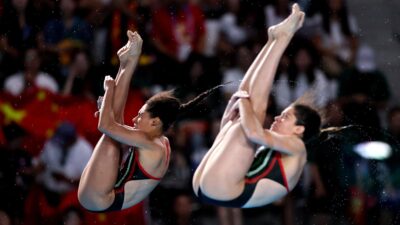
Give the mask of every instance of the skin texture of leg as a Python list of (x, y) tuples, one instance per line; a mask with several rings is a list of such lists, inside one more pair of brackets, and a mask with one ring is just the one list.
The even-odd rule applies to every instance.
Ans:
[(259, 53), (246, 72), (246, 73), (239, 87), (239, 90), (245, 91), (249, 93), (250, 92), (249, 88), (250, 84), (250, 82), (255, 75), (257, 69), (265, 57), (265, 56), (269, 50), (270, 47), (274, 40), (269, 36), (268, 39), (267, 43), (265, 44)]
[(198, 188), (199, 190), (200, 180), (201, 178), (205, 167), (211, 155), (213, 154), (216, 145), (217, 146), (223, 139), (223, 138), (225, 135), (231, 124), (231, 122), (230, 122), (222, 128), (219, 132), (217, 136), (214, 141), (213, 145), (203, 158), (200, 163), (195, 172), (192, 179), (192, 186), (195, 193), (197, 194)]
[[(249, 143), (242, 130), (240, 123), (234, 122), (226, 125), (229, 126), (228, 130), (217, 145), (215, 145), (209, 150), (213, 152), (208, 156), (206, 164), (202, 169), (202, 175), (200, 179), (200, 186), (203, 192), (209, 197), (220, 200), (230, 200), (238, 196), (243, 192), (244, 186), (244, 178), (250, 167), (254, 159), (254, 146)], [(304, 18), (304, 13), (302, 13), (296, 4), (293, 7), (292, 14), (283, 22), (269, 29), (269, 40), (252, 65), (241, 84), (239, 90), (244, 90), (248, 89), (252, 106), (261, 124), (263, 123), (269, 94), (280, 58), (294, 34), (301, 26)]]
[(267, 106), (269, 94), (271, 90), (274, 79), (279, 62), (286, 48), (294, 34), (302, 25), (304, 18), (304, 13), (300, 12), (299, 6), (295, 4), (293, 7), (292, 14), (284, 21), (279, 24), (269, 28), (268, 32), (269, 36), (269, 46), (267, 42), (266, 47), (260, 55), (261, 59), (254, 71), (254, 75), (251, 76), (248, 91), (253, 108), (256, 116), (262, 125), (265, 119), (266, 106)]
[[(239, 90), (249, 92), (249, 88), (251, 80), (251, 78), (255, 76), (255, 73), (257, 70), (258, 65), (261, 63), (267, 53), (270, 46), (273, 41), (274, 40), (270, 37), (269, 37), (267, 42), (257, 56), (247, 71), (239, 87)], [(214, 153), (215, 146), (218, 146), (218, 144), (223, 138), (224, 137), (227, 130), (230, 125), (230, 122), (229, 125), (226, 125), (222, 127), (219, 133), (214, 141), (214, 144), (203, 158), (200, 164), (196, 170), (192, 181), (193, 188), (196, 194), (199, 187), (200, 178), (207, 162), (212, 154), (213, 151)]]
[(138, 63), (141, 51), (142, 45), (142, 40), (140, 36), (136, 32), (134, 33), (128, 30), (128, 43), (118, 51), (118, 55), (120, 60), (120, 65), (118, 73), (115, 79), (116, 85), (114, 96), (114, 107), (113, 105), (114, 113), (117, 122), (123, 123), (123, 115), (126, 102), (131, 81), (133, 73)]
[[(102, 210), (110, 206), (114, 200), (114, 190), (113, 190), (117, 177), (120, 161), (121, 145), (105, 135), (102, 135), (95, 148), (91, 158), (88, 163), (81, 177), (78, 194), (79, 200), (83, 206), (91, 210)], [(113, 110), (117, 121), (123, 123), (124, 110), (133, 73), (137, 65), (141, 49), (142, 41), (138, 34), (128, 31), (129, 42), (117, 52), (120, 60), (120, 67), (115, 80), (116, 84), (115, 92), (113, 97), (114, 101)]]

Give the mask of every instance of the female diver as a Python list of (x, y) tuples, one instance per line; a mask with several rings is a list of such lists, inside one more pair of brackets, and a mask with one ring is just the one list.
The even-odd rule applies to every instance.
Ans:
[[(129, 39), (126, 45), (117, 52), (120, 62), (120, 67), (114, 82), (110, 76), (106, 76), (104, 83), (105, 94), (102, 100), (99, 115), (98, 128), (103, 134), (95, 147), (93, 154), (81, 177), (78, 192), (78, 198), (82, 206), (91, 211), (108, 211), (125, 209), (142, 201), (158, 184), (168, 168), (171, 150), (168, 138), (163, 135), (179, 116), (188, 111), (212, 92), (216, 87), (204, 92), (188, 103), (183, 104), (169, 91), (159, 93), (149, 98), (139, 111), (137, 116), (132, 119), (133, 127), (125, 125), (123, 119), (124, 109), (133, 72), (137, 66), (143, 41), (139, 35), (128, 30), (127, 34)], [(130, 146), (128, 156), (120, 168), (123, 146)]]
[(268, 98), (280, 58), (295, 33), (302, 25), (305, 16), (297, 4), (293, 4), (291, 16), (279, 24), (268, 29), (268, 41), (250, 67), (247, 72), (239, 87), (239, 91), (232, 96), (226, 108), (221, 122), (220, 131), (211, 148), (205, 156), (194, 174), (193, 183), (194, 192), (203, 201), (209, 203), (227, 207), (241, 207), (245, 208), (261, 206), (272, 202), (284, 196), (296, 186), (307, 158), (305, 143), (312, 137), (320, 133), (321, 118), (317, 111), (306, 105), (294, 103), (283, 111), (281, 115), (276, 117), (274, 122), (269, 130), (263, 129), (262, 124), (264, 123)]

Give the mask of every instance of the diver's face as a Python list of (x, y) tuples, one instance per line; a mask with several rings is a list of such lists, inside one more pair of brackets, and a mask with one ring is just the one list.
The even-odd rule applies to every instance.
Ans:
[(142, 106), (137, 115), (132, 120), (134, 129), (147, 130), (150, 128), (151, 122), (151, 118), (149, 112), (146, 111), (147, 105), (148, 104), (146, 104)]
[(298, 128), (303, 126), (296, 125), (296, 123), (297, 119), (295, 115), (295, 111), (293, 107), (289, 106), (278, 116), (275, 117), (270, 129), (271, 130), (280, 134), (287, 135), (297, 135), (299, 131)]

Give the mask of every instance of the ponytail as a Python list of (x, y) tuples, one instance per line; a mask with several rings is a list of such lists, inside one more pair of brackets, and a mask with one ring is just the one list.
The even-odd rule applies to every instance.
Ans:
[(319, 134), (315, 137), (310, 139), (309, 141), (313, 141), (317, 140), (318, 142), (322, 143), (334, 137), (336, 137), (340, 135), (346, 130), (346, 131), (352, 128), (359, 127), (356, 125), (346, 125), (348, 126), (336, 127), (330, 127), (322, 129), (321, 130)]
[(218, 89), (226, 85), (227, 84), (222, 84), (211, 88), (203, 92), (193, 99), (186, 103), (180, 105), (178, 117), (181, 116), (182, 116), (190, 112), (202, 101), (217, 90)]
[(173, 95), (173, 90), (161, 92), (153, 96), (146, 102), (147, 106), (146, 110), (150, 113), (151, 117), (159, 117), (162, 122), (162, 128), (163, 132), (167, 131), (172, 124), (180, 117), (188, 113), (194, 109), (199, 103), (219, 88), (227, 84), (221, 84), (203, 92), (192, 100), (184, 104), (181, 104), (180, 100)]
[(371, 141), (376, 138), (377, 139), (383, 139), (392, 141), (396, 146), (400, 146), (397, 140), (390, 135), (380, 129), (358, 125), (346, 125), (348, 126), (336, 127), (330, 127), (323, 129), (316, 135), (306, 141), (305, 142), (307, 148), (313, 148), (322, 144), (326, 144), (328, 142), (339, 139), (348, 143), (359, 143), (365, 141)]
[(309, 150), (316, 149), (323, 144), (326, 144), (327, 142), (337, 138), (342, 135), (344, 131), (348, 130), (351, 128), (355, 127), (355, 125), (347, 125), (349, 126), (335, 127), (331, 127), (325, 128), (320, 130), (320, 132), (311, 137), (306, 140), (303, 139), (307, 149)]

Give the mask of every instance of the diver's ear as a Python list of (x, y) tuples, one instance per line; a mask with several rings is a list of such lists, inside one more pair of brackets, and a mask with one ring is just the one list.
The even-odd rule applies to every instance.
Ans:
[(154, 117), (156, 118), (152, 118), (151, 121), (151, 126), (157, 127), (162, 126), (162, 122), (159, 117)]
[(303, 135), (305, 130), (305, 127), (302, 125), (296, 125), (294, 129), (294, 133), (298, 135)]

